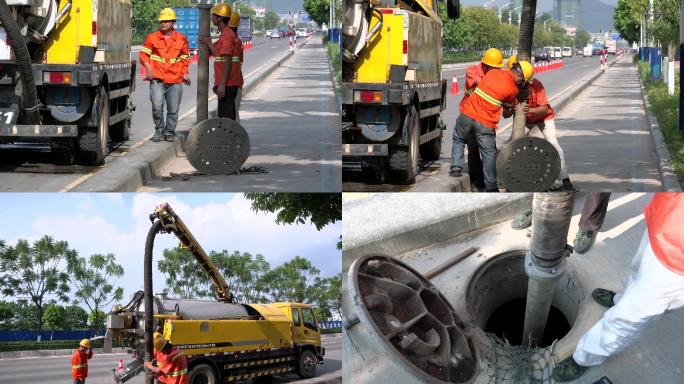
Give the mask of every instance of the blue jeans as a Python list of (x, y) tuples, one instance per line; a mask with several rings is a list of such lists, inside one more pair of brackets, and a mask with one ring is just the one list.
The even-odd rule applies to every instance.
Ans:
[[(167, 84), (157, 79), (150, 82), (150, 97), (152, 104), (152, 109), (153, 119), (155, 126), (155, 130), (160, 133), (169, 134), (174, 134), (178, 119), (178, 112), (182, 97), (183, 89), (183, 84)], [(166, 120), (166, 124), (164, 124), (164, 104), (166, 104), (167, 113)]]
[(482, 160), (485, 186), (486, 190), (492, 190), (497, 189), (496, 161), (495, 157), (496, 153), (496, 135), (495, 130), (480, 123), (461, 113), (456, 121), (453, 133), (452, 156), (452, 160), (451, 171), (462, 171), (464, 167), (464, 149), (467, 143), (470, 133), (474, 134), (478, 144), (480, 156)]

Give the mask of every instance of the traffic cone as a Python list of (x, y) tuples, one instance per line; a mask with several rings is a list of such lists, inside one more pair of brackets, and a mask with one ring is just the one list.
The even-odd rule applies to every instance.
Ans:
[(117, 366), (117, 371), (123, 370), (124, 369), (123, 360), (121, 359), (119, 359), (118, 368)]
[(459, 93), (458, 81), (457, 76), (453, 76), (451, 86), (451, 94), (454, 95)]

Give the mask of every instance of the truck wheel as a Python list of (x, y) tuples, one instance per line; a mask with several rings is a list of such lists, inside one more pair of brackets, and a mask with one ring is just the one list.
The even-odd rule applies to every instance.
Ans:
[(214, 369), (210, 365), (206, 364), (199, 364), (191, 369), (189, 376), (189, 384), (218, 384), (218, 378)]
[[(423, 144), (419, 148), (420, 155), (423, 160), (428, 160), (430, 161), (439, 159), (441, 153), (442, 135), (439, 136), (439, 137)], [(429, 127), (433, 129), (442, 129), (439, 127), (437, 127), (437, 122), (438, 116), (432, 116), (427, 119), (429, 123)]]
[(390, 147), (389, 158), (389, 164), (392, 175), (396, 182), (400, 184), (410, 184), (414, 182), (417, 171), (419, 150), (418, 151), (420, 136), (420, 119), (417, 111), (415, 107), (411, 106), (407, 117), (407, 121), (404, 125), (404, 129), (408, 129), (408, 145), (404, 146), (400, 146)]
[(107, 136), (109, 129), (109, 99), (108, 94), (105, 88), (101, 86), (98, 90), (93, 107), (93, 112), (97, 117), (98, 125), (96, 128), (86, 127), (83, 133), (79, 135), (79, 158), (85, 163), (89, 165), (100, 165), (104, 163), (104, 159), (107, 149)]
[(76, 150), (74, 140), (73, 138), (56, 138), (50, 140), (51, 152), (54, 158), (56, 163), (62, 165), (71, 165), (75, 163), (76, 159)]
[(116, 142), (121, 142), (129, 140), (130, 136), (130, 119), (124, 119), (124, 120), (111, 126), (109, 129), (109, 135), (112, 140)]
[(316, 374), (316, 365), (317, 363), (316, 358), (312, 351), (308, 349), (304, 349), (300, 354), (297, 363), (297, 373), (301, 378), (306, 379), (314, 377)]

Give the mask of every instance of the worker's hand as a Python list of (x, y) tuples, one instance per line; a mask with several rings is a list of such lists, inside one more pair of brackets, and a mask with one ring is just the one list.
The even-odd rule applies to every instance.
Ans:
[(215, 93), (217, 95), (218, 99), (221, 99), (225, 97), (225, 85), (221, 85), (216, 88)]
[(529, 105), (525, 104), (523, 108), (523, 112), (526, 114), (528, 114), (530, 111)]
[(147, 361), (145, 363), (144, 361), (144, 366), (149, 369), (151, 370), (154, 367), (151, 362)]
[(189, 86), (190, 84), (191, 86), (191, 80), (187, 74), (183, 75), (183, 80), (182, 80), (184, 84)]
[(145, 80), (149, 81), (153, 81), (155, 79), (154, 74), (152, 71), (147, 71), (147, 73), (145, 79)]
[(213, 45), (212, 41), (208, 38), (205, 36), (199, 36), (198, 38), (198, 42), (207, 46), (208, 47), (212, 47)]

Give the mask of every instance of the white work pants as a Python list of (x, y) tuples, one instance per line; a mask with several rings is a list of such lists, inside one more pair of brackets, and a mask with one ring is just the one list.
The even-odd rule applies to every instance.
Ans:
[(240, 118), (239, 111), (241, 103), (242, 95), (242, 88), (238, 88), (237, 93), (235, 100), (236, 121), (239, 125), (240, 122)]
[(574, 360), (579, 364), (585, 366), (592, 366), (601, 364), (610, 356), (626, 348), (636, 340), (649, 322), (666, 312), (684, 306), (684, 276), (667, 269), (655, 256), (651, 247), (647, 230), (643, 236), (639, 249), (633, 260), (629, 280), (624, 293), (616, 295), (614, 300), (616, 304), (606, 312), (602, 318), (581, 338), (573, 355)]
[(546, 140), (554, 146), (560, 156), (561, 168), (559, 176), (559, 181), (568, 178), (568, 174), (566, 168), (566, 164), (563, 151), (557, 140), (556, 134), (555, 119), (550, 119), (536, 123), (528, 123), (526, 126), (529, 130), (527, 134), (528, 136), (541, 138)]

